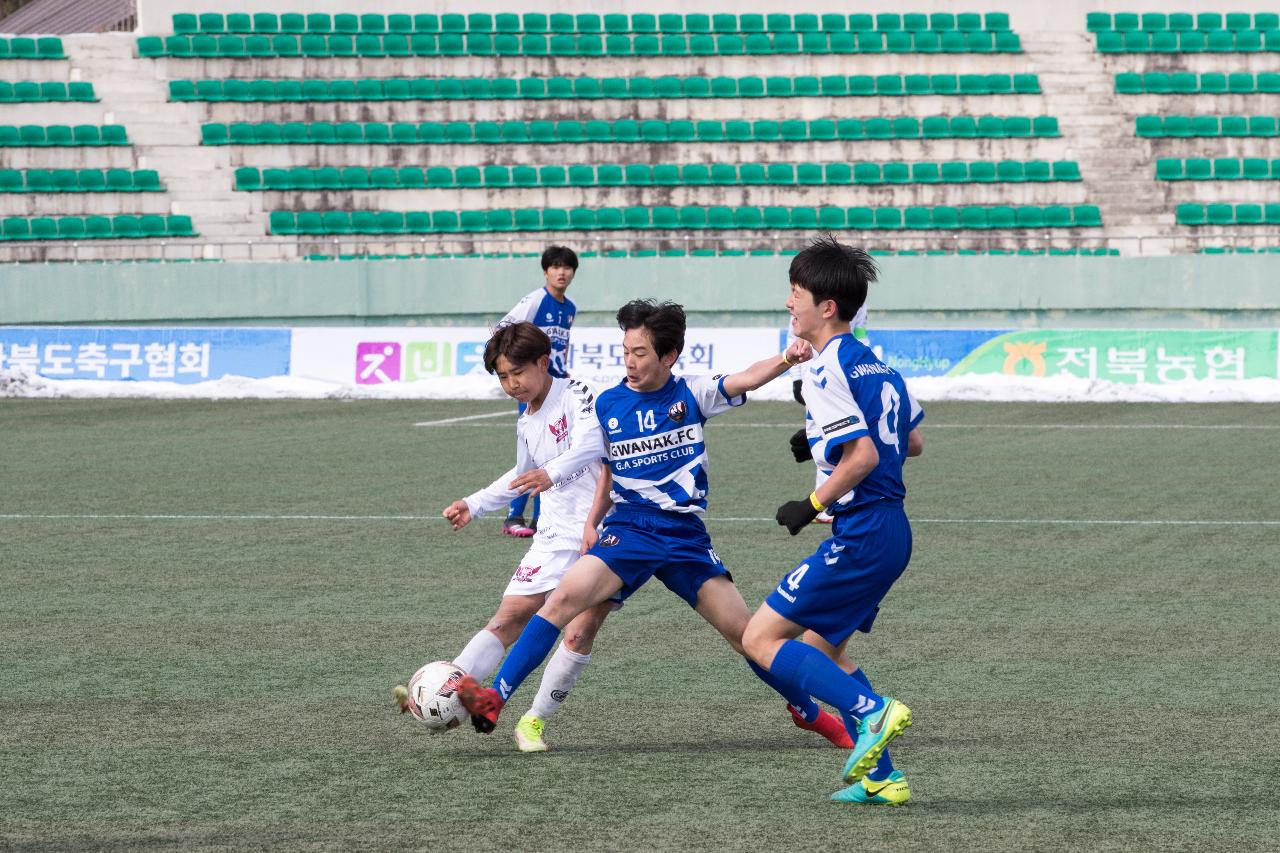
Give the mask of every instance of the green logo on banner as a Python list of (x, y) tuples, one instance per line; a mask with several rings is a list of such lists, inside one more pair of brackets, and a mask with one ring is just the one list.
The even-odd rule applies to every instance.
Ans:
[(427, 341), (408, 343), (405, 348), (405, 380), (410, 382), (452, 374), (452, 344), (448, 342)]
[(1162, 383), (1192, 380), (1226, 380), (1277, 377), (1277, 332), (1262, 330), (1026, 330), (999, 335), (979, 346), (949, 371), (947, 375), (1000, 374), (1022, 376), (1069, 376), (1125, 383)]

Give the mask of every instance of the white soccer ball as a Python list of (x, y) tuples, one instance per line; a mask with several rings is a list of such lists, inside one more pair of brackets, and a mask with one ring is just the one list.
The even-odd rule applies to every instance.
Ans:
[(454, 663), (446, 661), (436, 661), (424, 665), (413, 675), (408, 684), (408, 700), (410, 713), (434, 732), (441, 732), (457, 727), (469, 717), (457, 693), (457, 684), (466, 673)]

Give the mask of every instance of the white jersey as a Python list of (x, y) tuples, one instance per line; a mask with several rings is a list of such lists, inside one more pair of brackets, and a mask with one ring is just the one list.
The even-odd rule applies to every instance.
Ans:
[[(584, 414), (594, 412), (594, 392), (580, 380), (553, 378), (547, 395), (537, 412), (525, 411), (517, 421), (516, 466), (487, 486), (464, 499), (474, 519), (497, 509), (505, 509), (517, 493), (507, 487), (519, 474), (541, 468), (582, 442)], [(584, 527), (593, 502), (601, 471), (601, 463), (599, 457), (583, 461), (580, 467), (553, 478), (553, 488), (540, 494), (541, 508), (534, 543), (546, 550), (577, 550), (581, 546)]]

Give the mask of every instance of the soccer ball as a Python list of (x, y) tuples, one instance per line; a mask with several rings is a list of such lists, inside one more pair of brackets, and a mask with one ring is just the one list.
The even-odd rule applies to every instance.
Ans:
[(434, 732), (442, 732), (458, 726), (469, 717), (457, 693), (457, 682), (465, 675), (465, 671), (452, 662), (436, 661), (424, 665), (411, 678), (408, 684), (408, 702), (410, 713)]

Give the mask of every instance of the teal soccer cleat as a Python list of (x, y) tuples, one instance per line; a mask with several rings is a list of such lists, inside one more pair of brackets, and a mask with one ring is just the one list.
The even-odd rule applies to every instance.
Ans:
[(885, 780), (875, 781), (865, 777), (856, 783), (831, 795), (831, 800), (838, 802), (897, 806), (905, 804), (910, 799), (910, 790), (907, 782), (901, 771), (894, 769)]
[(901, 702), (889, 697), (884, 697), (885, 704), (880, 711), (863, 718), (858, 727), (858, 733), (853, 750), (844, 767), (844, 782), (851, 785), (859, 781), (875, 767), (881, 754), (891, 741), (912, 724), (911, 710)]

